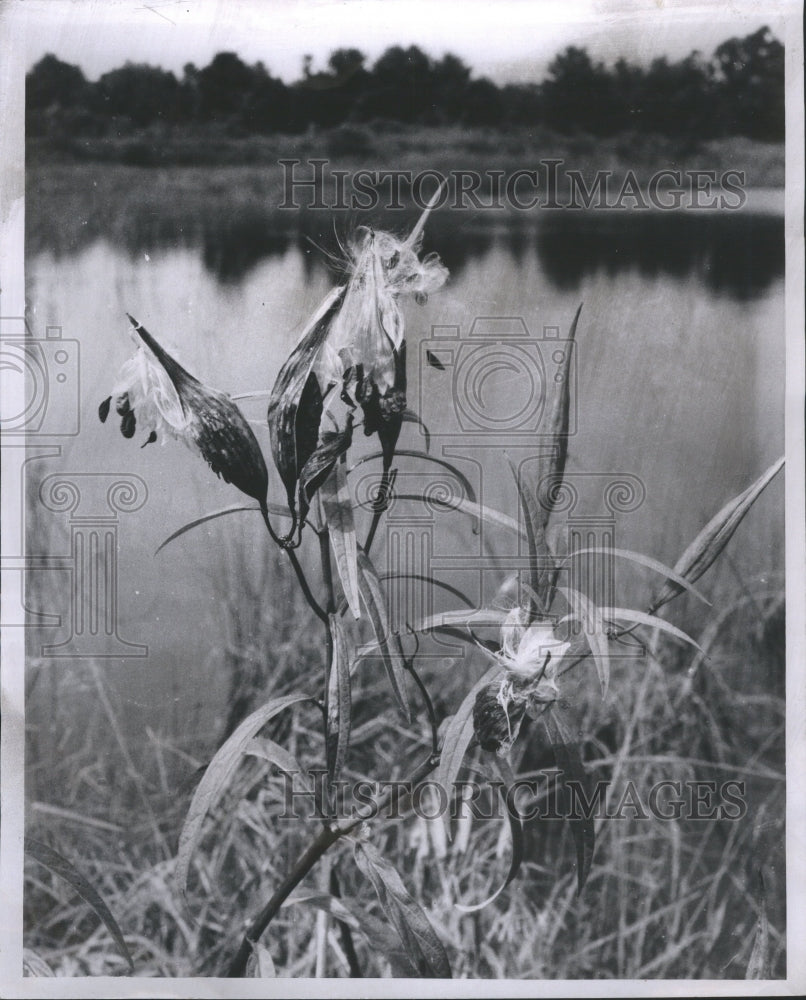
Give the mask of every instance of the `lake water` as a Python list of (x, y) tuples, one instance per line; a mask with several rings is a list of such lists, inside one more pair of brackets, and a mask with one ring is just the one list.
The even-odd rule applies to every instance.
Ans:
[[(602, 512), (602, 483), (620, 475), (640, 482), (646, 497), (635, 510), (617, 513), (615, 543), (672, 563), (715, 511), (784, 453), (784, 241), (781, 215), (745, 212), (720, 214), (558, 213), (530, 221), (468, 216), (431, 220), (425, 248), (439, 253), (451, 272), (450, 283), (424, 306), (406, 305), (411, 405), (419, 409), (432, 434), (432, 452), (456, 462), (486, 502), (518, 515), (504, 448), (520, 462), (541, 439), (524, 433), (551, 389), (552, 358), (580, 303), (584, 303), (577, 334), (574, 436), (570, 440), (568, 473), (581, 492), (575, 515), (593, 524)], [(321, 252), (293, 233), (274, 233), (253, 227), (186, 244), (172, 238), (134, 247), (99, 239), (67, 255), (43, 251), (27, 258), (30, 325), (36, 335), (53, 325), (80, 345), (80, 432), (54, 457), (31, 463), (33, 481), (55, 471), (136, 474), (147, 484), (148, 498), (140, 509), (118, 517), (119, 635), (128, 642), (148, 644), (148, 657), (104, 660), (104, 676), (124, 700), (130, 724), (185, 731), (190, 724), (210, 729), (227, 686), (222, 670), (226, 597), (238, 601), (237, 564), (242, 557), (252, 569), (268, 550), (258, 518), (240, 513), (189, 534), (155, 557), (153, 552), (165, 537), (192, 517), (241, 501), (237, 491), (217, 481), (200, 459), (178, 446), (142, 448), (120, 436), (112, 419), (102, 427), (96, 413), (131, 350), (126, 311), (136, 317), (200, 379), (233, 394), (269, 389), (307, 318), (335, 281)], [(774, 482), (733, 539), (730, 561), (703, 580), (706, 592), (733, 592), (783, 571), (783, 482)], [(430, 554), (444, 579), (472, 587), (473, 572), (450, 566), (452, 555), (475, 553), (478, 542), (466, 523), (435, 536)], [(517, 341), (537, 366), (535, 380), (510, 362), (480, 370), (471, 353)], [(69, 590), (63, 573), (46, 582), (32, 586), (32, 607), (68, 614)], [(618, 570), (620, 601), (645, 600), (647, 574), (629, 567)], [(401, 481), (423, 490), (439, 473), (419, 461), (399, 460)], [(264, 399), (243, 402), (269, 462)], [(445, 371), (419, 365), (425, 339), (448, 360)], [(43, 548), (70, 546), (66, 515), (50, 515), (49, 528), (63, 534)], [(423, 448), (416, 426), (406, 425), (400, 446)], [(480, 582), (485, 598), (504, 574), (490, 571)], [(57, 660), (48, 668), (68, 674), (77, 661)], [(512, 552), (512, 540), (492, 537), (498, 552)], [(334, 245), (329, 220), (316, 241)], [(59, 642), (65, 630), (49, 629), (45, 642)], [(275, 473), (270, 494), (279, 501), (282, 495)], [(376, 554), (384, 565), (383, 530)]]

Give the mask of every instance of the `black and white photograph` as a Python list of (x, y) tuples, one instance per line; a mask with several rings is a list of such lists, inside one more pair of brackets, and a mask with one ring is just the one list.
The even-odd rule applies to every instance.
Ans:
[(804, 486), (803, 5), (789, 2), (446, 0), (8, 0), (0, 6), (0, 340), (2, 392), (2, 836), (0, 840), (0, 994), (5, 997), (541, 996), (800, 995), (806, 988)]

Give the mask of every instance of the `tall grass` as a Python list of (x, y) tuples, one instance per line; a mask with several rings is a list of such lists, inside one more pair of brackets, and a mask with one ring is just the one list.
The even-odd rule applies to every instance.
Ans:
[[(615, 665), (607, 707), (603, 706), (592, 682), (583, 680), (575, 693), (588, 768), (598, 778), (614, 773), (615, 787), (630, 780), (644, 792), (659, 780), (746, 780), (748, 813), (742, 821), (647, 820), (602, 820), (593, 867), (586, 887), (577, 899), (572, 844), (565, 823), (538, 819), (527, 827), (527, 858), (519, 880), (483, 912), (462, 915), (453, 904), (477, 902), (497, 888), (506, 872), (509, 843), (503, 820), (478, 821), (447, 843), (440, 824), (413, 816), (374, 824), (376, 838), (451, 950), (455, 977), (568, 978), (744, 978), (762, 907), (759, 873), (763, 876), (770, 927), (770, 976), (785, 976), (783, 593), (776, 588), (752, 595), (722, 595), (719, 625), (710, 630), (709, 659), (681, 658), (674, 644), (661, 643), (647, 663)], [(31, 692), (28, 707), (28, 753), (35, 797), (29, 805), (29, 832), (66, 855), (102, 894), (122, 928), (140, 976), (216, 975), (238, 944), (245, 917), (261, 906), (304, 845), (307, 825), (276, 818), (284, 809), (285, 784), (265, 762), (249, 759), (213, 817), (191, 873), (187, 910), (180, 904), (172, 885), (176, 840), (192, 790), (221, 733), (187, 731), (183, 739), (148, 730), (137, 744), (124, 736), (118, 722), (123, 710), (97, 666), (89, 664), (69, 676), (59, 673), (55, 699), (40, 682)], [(44, 869), (31, 860), (26, 867), (25, 945), (59, 976), (125, 973), (125, 964), (90, 908)], [(359, 675), (348, 778), (406, 774), (428, 749), (428, 732), (400, 726), (380, 677)], [(267, 938), (279, 976), (312, 976), (316, 970), (316, 910), (300, 902), (282, 908)], [(323, 759), (321, 723), (315, 710), (296, 708), (268, 734), (286, 745), (305, 768)], [(424, 670), (440, 715), (454, 711), (481, 662)], [(341, 888), (383, 926), (384, 915), (370, 890), (354, 873), (348, 846), (336, 848), (332, 864)], [(384, 953), (355, 933), (354, 944), (364, 975), (387, 976), (395, 970)], [(292, 688), (303, 663), (281, 655), (262, 695)], [(324, 961), (327, 976), (349, 975), (344, 942), (331, 928)], [(532, 775), (551, 763), (523, 750), (515, 770)], [(259, 641), (274, 645), (281, 616), (265, 615)], [(320, 875), (315, 871), (296, 893), (299, 897), (321, 890)], [(94, 707), (77, 726), (77, 705), (86, 708), (91, 694)]]

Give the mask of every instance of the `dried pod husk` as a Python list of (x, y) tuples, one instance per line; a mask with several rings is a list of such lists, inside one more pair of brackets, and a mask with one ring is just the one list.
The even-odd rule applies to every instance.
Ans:
[[(124, 384), (116, 393), (115, 411), (121, 418), (121, 430), (124, 437), (131, 438), (139, 424), (148, 434), (145, 444), (153, 443), (160, 435), (181, 440), (198, 452), (217, 475), (265, 506), (268, 487), (268, 474), (261, 450), (253, 432), (237, 406), (229, 396), (205, 385), (185, 370), (153, 337), (148, 331), (130, 316), (140, 345), (137, 356), (124, 367)], [(109, 414), (111, 397), (99, 407), (99, 417), (104, 422)]]
[(494, 682), (481, 689), (476, 696), (473, 712), (474, 732), (482, 749), (496, 753), (502, 756), (509, 752), (519, 732), (526, 708), (526, 701), (513, 695), (502, 697), (503, 686), (501, 682)]
[[(296, 520), (303, 521), (306, 513), (297, 511), (296, 504), (300, 473), (317, 447), (323, 406), (323, 393), (313, 369), (323, 345), (341, 305), (346, 288), (340, 287), (331, 291), (321, 304), (303, 332), (298, 343), (281, 368), (272, 391), (267, 412), (267, 418), (274, 461), (286, 490), (289, 509)], [(288, 540), (295, 534), (296, 524), (288, 535)]]

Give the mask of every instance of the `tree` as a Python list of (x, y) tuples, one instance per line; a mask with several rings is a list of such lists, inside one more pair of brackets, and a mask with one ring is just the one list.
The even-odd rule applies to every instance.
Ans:
[(754, 33), (743, 38), (732, 38), (723, 43), (715, 50), (713, 64), (719, 91), (720, 110), (725, 119), (723, 125), (729, 133), (737, 133), (756, 138), (774, 141), (783, 140), (785, 128), (785, 87), (784, 46), (772, 36), (769, 28), (765, 26)]
[(174, 120), (178, 107), (179, 84), (174, 74), (152, 66), (127, 62), (123, 67), (102, 75), (95, 87), (95, 107), (107, 114), (117, 117), (127, 117), (137, 126), (145, 126), (158, 119)]
[(210, 63), (198, 73), (200, 113), (203, 118), (209, 120), (236, 116), (244, 111), (254, 87), (255, 79), (255, 71), (246, 64), (234, 52), (219, 52)]
[(67, 107), (74, 106), (86, 100), (88, 84), (80, 67), (60, 61), (54, 54), (47, 54), (38, 62), (26, 76), (26, 104), (31, 110), (42, 111), (52, 106)]
[(601, 63), (594, 64), (586, 50), (570, 45), (553, 60), (549, 67), (549, 75), (542, 88), (547, 123), (563, 133), (581, 130), (597, 134), (609, 134), (616, 130), (611, 78)]

